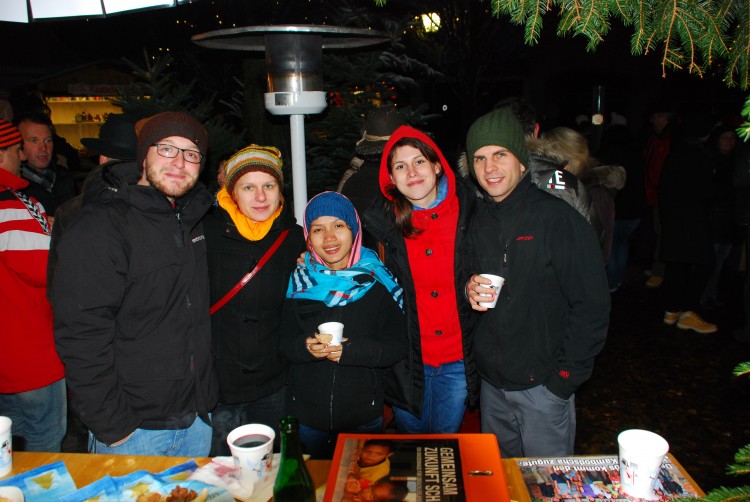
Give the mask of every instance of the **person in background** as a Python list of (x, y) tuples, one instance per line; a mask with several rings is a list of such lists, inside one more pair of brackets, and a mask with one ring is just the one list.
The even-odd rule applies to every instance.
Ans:
[(710, 276), (713, 259), (713, 250), (710, 221), (711, 201), (714, 191), (713, 174), (714, 158), (707, 141), (715, 122), (711, 115), (696, 110), (684, 117), (680, 129), (670, 143), (670, 151), (665, 160), (659, 181), (658, 196), (659, 219), (661, 224), (661, 236), (659, 260), (665, 263), (664, 286), (664, 308), (663, 323), (684, 330), (690, 330), (703, 334), (716, 333), (718, 326), (704, 320), (700, 314), (700, 298)]
[(477, 401), (478, 381), (471, 348), (471, 330), (475, 315), (464, 300), (461, 281), (467, 248), (466, 230), (478, 200), (475, 190), (460, 177), (456, 176), (434, 141), (423, 132), (408, 126), (401, 126), (391, 136), (384, 149), (380, 167), (379, 184), (384, 198), (365, 213), (365, 228), (384, 245), (386, 266), (393, 272), (404, 289), (409, 345), (409, 355), (389, 371), (386, 380), (386, 396), (393, 409), (396, 426), (401, 433), (454, 433), (459, 431), (468, 405), (474, 406)]
[(86, 202), (58, 246), (58, 264), (53, 291), (56, 347), (63, 361), (72, 401), (81, 421), (89, 428), (89, 452), (134, 455), (208, 456), (212, 437), (209, 414), (218, 401), (218, 382), (212, 361), (207, 252), (202, 220), (213, 200), (209, 192), (198, 181), (207, 149), (207, 130), (193, 117), (183, 112), (164, 112), (149, 118), (138, 134), (136, 161), (116, 164), (102, 171), (102, 178), (89, 188), (90, 202)]
[[(582, 181), (578, 179), (574, 173), (565, 169), (564, 160), (550, 157), (539, 148), (540, 144), (537, 140), (540, 136), (540, 125), (537, 120), (536, 111), (529, 101), (516, 97), (512, 97), (502, 100), (494, 108), (501, 108), (508, 107), (520, 123), (525, 135), (526, 144), (529, 155), (528, 175), (537, 187), (565, 201), (577, 210), (593, 227), (597, 235), (601, 237), (603, 226), (599, 220), (591, 197)], [(469, 164), (471, 164), (471, 154), (467, 152)], [(468, 172), (473, 172), (469, 165)]]
[(721, 124), (712, 131), (707, 143), (713, 154), (714, 161), (713, 170), (714, 192), (712, 196), (710, 211), (710, 221), (714, 254), (712, 271), (705, 288), (701, 295), (700, 302), (704, 308), (718, 307), (724, 305), (719, 296), (719, 288), (723, 267), (735, 243), (737, 233), (734, 218), (735, 195), (732, 183), (734, 157), (734, 153), (737, 142), (737, 135), (733, 127)]
[(538, 153), (542, 153), (546, 158), (554, 159), (564, 166), (565, 170), (575, 175), (585, 186), (591, 198), (592, 206), (601, 225), (601, 231), (599, 235), (600, 245), (605, 265), (609, 260), (611, 254), (615, 215), (615, 197), (617, 193), (625, 184), (626, 172), (622, 166), (614, 165), (601, 165), (590, 153), (586, 137), (572, 129), (564, 127), (556, 127), (544, 133), (540, 139), (527, 141), (527, 146), (534, 145), (533, 149)]
[(660, 253), (662, 225), (660, 219), (661, 214), (659, 208), (659, 189), (661, 174), (665, 160), (670, 151), (672, 136), (676, 114), (667, 107), (663, 106), (656, 106), (649, 119), (652, 129), (652, 133), (648, 138), (643, 149), (643, 154), (646, 164), (645, 187), (646, 201), (648, 208), (643, 221), (649, 226), (648, 230), (653, 236), (654, 243), (653, 250), (653, 262), (650, 269), (645, 272), (649, 277), (646, 282), (646, 288), (657, 288), (661, 286), (664, 280), (665, 264), (659, 257)]
[(629, 262), (630, 246), (630, 238), (640, 223), (645, 210), (645, 193), (644, 186), (645, 164), (633, 138), (624, 124), (619, 124), (608, 127), (604, 132), (598, 157), (604, 165), (622, 165), (626, 171), (625, 186), (617, 192), (615, 199), (615, 217), (612, 242), (612, 249), (610, 259), (606, 265), (609, 289), (611, 293), (616, 292), (623, 284)]
[[(352, 203), (359, 214), (364, 215), (367, 209), (380, 198), (380, 192), (378, 180), (380, 163), (383, 150), (392, 133), (399, 127), (407, 123), (394, 106), (371, 109), (367, 116), (362, 136), (355, 146), (355, 155), (350, 162), (350, 168), (343, 174), (336, 191), (346, 196)], [(372, 249), (376, 248), (377, 241), (369, 235), (369, 231), (365, 228), (363, 239), (363, 245)]]
[(88, 173), (83, 183), (82, 192), (59, 206), (56, 212), (55, 224), (52, 228), (49, 256), (47, 267), (48, 277), (48, 297), (51, 301), (52, 286), (54, 282), (57, 260), (57, 246), (63, 234), (76, 218), (84, 202), (84, 197), (87, 188), (92, 180), (101, 177), (101, 170), (114, 163), (126, 161), (134, 161), (136, 157), (137, 139), (135, 132), (135, 118), (122, 114), (111, 114), (100, 129), (98, 138), (82, 138), (81, 143), (90, 151), (99, 156), (99, 164)]
[(24, 139), (23, 147), (26, 159), (21, 168), (22, 177), (30, 182), (24, 192), (37, 199), (45, 209), (49, 215), (54, 216), (58, 206), (74, 197), (76, 193), (74, 179), (70, 171), (57, 165), (55, 158), (53, 128), (50, 118), (41, 112), (34, 112), (17, 117), (15, 122)]
[(281, 318), (287, 284), (282, 278), (289, 277), (296, 265), (296, 258), (306, 248), (303, 233), (286, 204), (282, 191), (283, 185), (282, 159), (279, 150), (271, 146), (249, 145), (231, 156), (226, 162), (224, 172), (225, 183), (217, 194), (219, 208), (212, 208), (204, 221), (208, 251), (208, 261), (212, 304), (218, 302), (249, 272), (254, 269), (279, 239), (283, 239), (263, 267), (226, 303), (212, 314), (212, 352), (219, 381), (219, 402), (212, 415), (213, 430), (211, 456), (230, 455), (226, 437), (233, 429), (247, 423), (262, 423), (274, 429), (280, 439), (279, 426), (284, 410), (288, 363), (279, 352)]
[(743, 300), (744, 310), (744, 326), (733, 333), (735, 340), (750, 346), (750, 143), (741, 143), (733, 167), (733, 185), (735, 192), (735, 211), (734, 215), (735, 221), (741, 228), (741, 234), (744, 240), (745, 274), (744, 296)]
[[(474, 273), (466, 283), (466, 295), (473, 309), (482, 312), (474, 333), (474, 356), (481, 379), (480, 406), (482, 432), (496, 434), (503, 457), (540, 456), (564, 456), (573, 454), (576, 427), (575, 392), (591, 375), (595, 358), (605, 343), (609, 320), (610, 298), (600, 249), (593, 228), (569, 205), (537, 188), (526, 173), (529, 157), (521, 126), (509, 108), (499, 108), (477, 119), (467, 133), (466, 146), (472, 160), (474, 176), (486, 197), (478, 206), (469, 228), (474, 254), (472, 266)], [(495, 292), (478, 273), (491, 273), (506, 278), (496, 305), (492, 310), (477, 303), (493, 300)]]
[[(304, 450), (314, 458), (331, 458), (339, 432), (375, 434), (381, 432), (384, 407), (383, 373), (405, 356), (407, 344), (405, 320), (401, 309), (403, 298), (402, 289), (374, 252), (361, 245), (362, 232), (358, 214), (349, 200), (337, 192), (324, 192), (309, 200), (304, 213), (304, 228), (308, 249), (303, 264), (297, 266), (290, 279), (282, 315), (280, 351), (291, 364), (286, 404), (288, 413), (299, 418), (301, 442)], [(329, 345), (317, 339), (318, 326), (326, 322), (341, 322), (344, 326), (344, 340), (339, 344)]]
[(0, 119), (0, 315), (3, 320), (0, 338), (4, 363), (0, 365), (0, 415), (11, 417), (15, 450), (59, 452), (67, 426), (67, 406), (64, 369), (55, 349), (53, 334), (53, 313), (45, 294), (47, 281), (46, 268), (50, 236), (50, 227), (43, 209), (37, 201), (21, 192), (29, 183), (20, 177), (21, 163), (24, 157), (22, 149), (23, 139), (18, 129), (10, 122)]

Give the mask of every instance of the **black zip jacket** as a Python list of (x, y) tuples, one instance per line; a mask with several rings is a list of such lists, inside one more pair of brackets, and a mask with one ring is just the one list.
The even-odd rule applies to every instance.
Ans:
[(609, 318), (610, 301), (603, 261), (596, 237), (590, 225), (569, 205), (535, 187), (529, 176), (524, 176), (507, 198), (500, 202), (479, 203), (470, 227), (470, 236), (476, 252), (474, 273), (489, 273), (503, 276), (505, 281), (496, 307), (480, 314), (474, 333), (475, 358), (479, 374), (497, 388), (520, 390), (542, 385), (558, 397), (568, 399), (591, 374), (595, 358), (605, 343)]
[(59, 256), (53, 294), (55, 306), (55, 336), (58, 353), (65, 366), (67, 384), (82, 421), (100, 441), (110, 444), (123, 439), (136, 429), (179, 429), (189, 427), (198, 416), (209, 424), (208, 414), (218, 401), (218, 386), (210, 351), (209, 292), (205, 240), (201, 221), (213, 199), (201, 184), (173, 204), (153, 187), (136, 185), (141, 173), (134, 161), (115, 165), (103, 172), (103, 178), (92, 184), (91, 193), (99, 196), (89, 199), (58, 245)]

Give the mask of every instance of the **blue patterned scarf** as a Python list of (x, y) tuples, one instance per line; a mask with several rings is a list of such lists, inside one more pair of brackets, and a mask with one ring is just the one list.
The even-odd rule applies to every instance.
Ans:
[(348, 268), (341, 270), (333, 270), (313, 260), (310, 252), (306, 252), (304, 265), (299, 265), (291, 275), (287, 291), (286, 297), (293, 299), (306, 299), (324, 302), (328, 307), (341, 306), (351, 303), (363, 297), (376, 281), (384, 285), (403, 312), (403, 291), (396, 281), (394, 277), (378, 258), (372, 250), (362, 247), (360, 260)]

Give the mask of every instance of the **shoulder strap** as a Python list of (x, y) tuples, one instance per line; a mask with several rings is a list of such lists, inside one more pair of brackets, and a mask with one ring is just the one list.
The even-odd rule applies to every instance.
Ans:
[(9, 189), (24, 205), (30, 214), (40, 225), (46, 235), (51, 235), (51, 231), (48, 220), (42, 212), (40, 212), (38, 206), (22, 192), (11, 189)]
[(221, 308), (241, 290), (257, 273), (267, 262), (279, 247), (288, 234), (289, 230), (285, 229), (261, 258), (253, 269), (253, 270), (243, 276), (239, 282), (226, 294), (219, 300), (210, 307), (210, 315), (212, 315)]

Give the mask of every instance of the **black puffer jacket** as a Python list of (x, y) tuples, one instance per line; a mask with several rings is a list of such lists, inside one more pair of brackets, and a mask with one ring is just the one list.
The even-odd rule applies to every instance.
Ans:
[(206, 245), (201, 221), (213, 199), (201, 184), (172, 204), (153, 187), (137, 185), (141, 171), (133, 161), (112, 166), (91, 188), (96, 197), (84, 205), (76, 219), (63, 236), (58, 247), (59, 259), (53, 293), (55, 308), (55, 336), (58, 353), (65, 366), (67, 384), (82, 421), (100, 441), (109, 444), (123, 439), (136, 429), (178, 429), (190, 426), (198, 415), (209, 424), (208, 414), (217, 403), (218, 386), (210, 351), (211, 338)]
[(565, 201), (574, 208), (591, 224), (600, 240), (602, 239), (603, 225), (599, 218), (587, 189), (581, 181), (572, 173), (568, 171), (556, 160), (536, 152), (530, 151), (529, 158), (528, 175), (533, 183), (539, 188)]
[(235, 296), (212, 316), (213, 338), (212, 346), (220, 385), (220, 402), (226, 404), (250, 402), (269, 395), (283, 387), (286, 381), (288, 364), (279, 351), (281, 316), (289, 276), (295, 267), (297, 258), (305, 248), (304, 237), (291, 212), (285, 207), (265, 237), (258, 241), (250, 241), (241, 236), (227, 212), (221, 208), (213, 208), (204, 221), (207, 242), (212, 304), (222, 298), (247, 273), (252, 269), (285, 229), (290, 229), (286, 238), (267, 263)]

